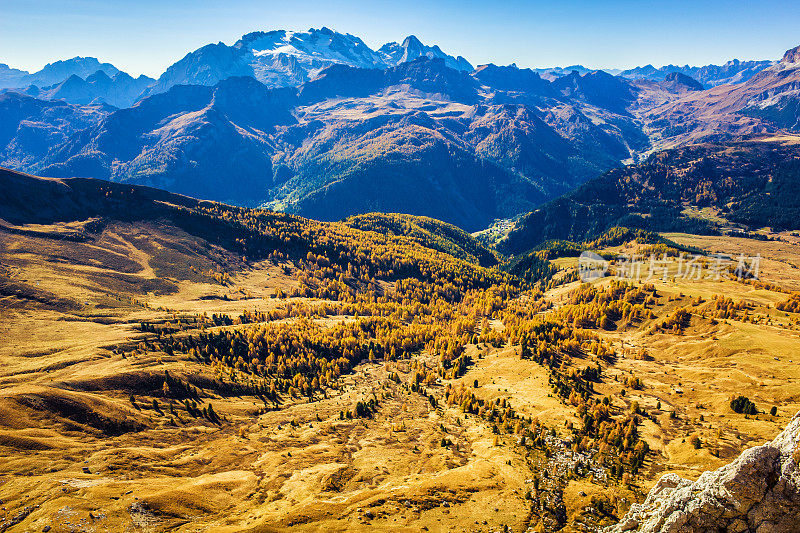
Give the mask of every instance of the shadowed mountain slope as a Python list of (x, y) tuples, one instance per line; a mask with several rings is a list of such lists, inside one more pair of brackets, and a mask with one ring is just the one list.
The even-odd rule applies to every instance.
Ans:
[(509, 254), (521, 253), (548, 239), (584, 240), (596, 237), (613, 226), (625, 226), (660, 231), (679, 231), (704, 232), (715, 231), (714, 217), (702, 217), (695, 213), (704, 208), (716, 213), (718, 218), (753, 229), (768, 226), (784, 229), (796, 229), (800, 218), (800, 154), (797, 142), (793, 139), (786, 141), (751, 140), (737, 143), (696, 145), (655, 154), (639, 164), (613, 170), (522, 217), (498, 245), (499, 251)]

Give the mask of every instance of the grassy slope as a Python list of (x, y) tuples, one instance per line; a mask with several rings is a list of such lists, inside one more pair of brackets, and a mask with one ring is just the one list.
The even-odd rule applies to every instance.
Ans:
[[(225, 393), (218, 370), (191, 358), (133, 349), (153, 340), (135, 327), (141, 321), (172, 324), (197, 313), (235, 315), (255, 309), (267, 311), (286, 305), (330, 305), (320, 298), (274, 298), (275, 293), (296, 288), (299, 263), (323, 235), (359, 250), (384, 238), (335, 223), (320, 223), (287, 215), (253, 214), (269, 234), (275, 227), (290, 228), (296, 236), (279, 244), (288, 256), (275, 262), (255, 259), (277, 240), (258, 240), (239, 210), (150, 190), (87, 180), (41, 181), (6, 175), (9, 194), (0, 199), (0, 279), (3, 291), (0, 295), (0, 465), (7, 474), (0, 495), (11, 517), (24, 514), (20, 527), (69, 531), (92, 525), (98, 529), (152, 528), (156, 530), (261, 531), (294, 527), (303, 530), (404, 530), (525, 529), (531, 504), (524, 496), (548, 462), (529, 462), (510, 437), (495, 444), (491, 425), (456, 408), (433, 409), (426, 398), (387, 378), (390, 371), (410, 382), (412, 361), (436, 367), (436, 358), (422, 351), (412, 360), (363, 364), (343, 379), (343, 387), (309, 404), (303, 398), (267, 412), (258, 397)], [(787, 294), (733, 281), (713, 281), (657, 283), (658, 301), (649, 307), (656, 317), (598, 332), (621, 356), (595, 388), (618, 409), (627, 411), (635, 400), (653, 416), (641, 428), (653, 451), (633, 487), (593, 482), (585, 477), (570, 480), (564, 495), (569, 520), (582, 520), (594, 496), (622, 510), (667, 469), (692, 477), (730, 460), (745, 447), (772, 437), (799, 407), (796, 396), (800, 365), (796, 358), (797, 316), (774, 308)], [(452, 383), (463, 383), (483, 399), (509, 399), (518, 411), (566, 433), (565, 423), (581, 424), (573, 407), (557, 400), (549, 386), (546, 368), (518, 356), (519, 347), (468, 346), (474, 365)], [(712, 251), (762, 253), (764, 278), (792, 289), (800, 288), (800, 241), (761, 242), (744, 239), (673, 234), (671, 241)], [(211, 403), (226, 421), (220, 425), (168, 411), (160, 392), (166, 371), (199, 387), (201, 404)], [(467, 241), (450, 238), (420, 250), (420, 242), (445, 226), (414, 218), (411, 236), (385, 237), (408, 258), (433, 257), (465, 272), (490, 272), (437, 250)], [(713, 322), (701, 314), (715, 294), (749, 303), (749, 316)], [(706, 299), (683, 332), (656, 331), (652, 328), (679, 307), (692, 307), (698, 295)], [(339, 412), (373, 393), (386, 396), (373, 420), (339, 420)], [(778, 406), (778, 415), (746, 419), (727, 408), (731, 394), (748, 394), (762, 411)], [(553, 287), (545, 296), (558, 311), (577, 284)], [(601, 253), (643, 246), (614, 239), (594, 244)], [(644, 381), (642, 390), (629, 390), (621, 381), (632, 374)], [(40, 211), (19, 201), (33, 194), (49, 207)], [(564, 272), (574, 268), (574, 257), (554, 261)], [(580, 370), (590, 362), (578, 356), (568, 366)], [(688, 437), (699, 434), (704, 446), (695, 451)], [(353, 316), (330, 316), (323, 324), (352, 320)], [(148, 406), (153, 398), (162, 403), (161, 413)], [(503, 329), (501, 321), (491, 320), (491, 328)], [(378, 280), (387, 290), (394, 281)], [(581, 530), (575, 521), (565, 531)], [(455, 445), (441, 447), (442, 437)], [(128, 400), (134, 393), (138, 409)]]
[[(511, 450), (493, 448), (491, 427), (477, 422), (463, 429), (453, 415), (433, 409), (425, 397), (387, 379), (389, 371), (408, 378), (410, 363), (362, 365), (357, 372), (343, 378), (342, 388), (312, 403), (287, 401), (279, 411), (265, 411), (258, 397), (225, 393), (218, 370), (189, 358), (134, 351), (147, 336), (138, 330), (139, 322), (175, 324), (198, 313), (238, 315), (256, 309), (265, 312), (288, 305), (325, 304), (323, 299), (292, 298), (285, 302), (274, 295), (297, 288), (297, 266), (309, 251), (320, 253), (320, 242), (368, 253), (401, 250), (406, 261), (415, 256), (481, 273), (485, 270), (400, 236), (387, 237), (334, 223), (320, 223), (288, 215), (251, 212), (145, 189), (91, 180), (43, 180), (7, 172), (2, 177), (8, 193), (0, 202), (4, 222), (0, 229), (2, 341), (0, 345), (0, 465), (11, 481), (2, 485), (0, 495), (12, 518), (19, 515), (24, 527), (69, 531), (90, 525), (111, 530), (203, 528), (210, 531), (270, 530), (299, 524), (307, 529), (368, 530), (362, 508), (372, 509), (383, 528), (416, 530), (484, 521), (482, 508), (498, 507), (490, 524), (524, 525), (524, 480), (531, 475)], [(199, 388), (201, 405), (211, 404), (225, 419), (220, 425), (188, 416), (179, 403), (173, 416), (160, 392), (166, 372)], [(237, 216), (250, 213), (269, 232), (280, 226), (290, 238), (277, 245), (287, 254), (276, 262), (256, 260), (277, 242), (273, 237), (262, 239)], [(339, 413), (377, 391), (382, 400), (380, 412), (369, 420), (339, 420)], [(36, 197), (46, 209), (36, 210), (23, 200)], [(353, 317), (329, 317), (320, 322), (331, 325)], [(438, 444), (445, 434), (454, 445), (445, 449)], [(230, 281), (220, 283), (214, 274), (229, 273)], [(160, 412), (149, 406), (152, 399), (162, 403)]]

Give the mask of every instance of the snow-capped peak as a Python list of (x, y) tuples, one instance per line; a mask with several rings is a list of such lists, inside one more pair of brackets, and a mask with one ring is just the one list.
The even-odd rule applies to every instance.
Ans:
[(296, 57), (301, 65), (307, 64), (310, 69), (319, 71), (320, 67), (336, 63), (366, 68), (376, 68), (384, 66), (382, 58), (379, 54), (372, 50), (358, 37), (348, 34), (341, 34), (323, 26), (320, 30), (312, 28), (305, 32), (279, 30), (267, 32), (256, 32), (245, 35), (233, 46), (251, 53), (254, 57), (265, 58), (282, 54)]
[(273, 30), (248, 33), (231, 46), (220, 43), (199, 48), (171, 66), (148, 91), (148, 95), (163, 92), (178, 84), (191, 84), (212, 85), (231, 76), (251, 76), (271, 87), (298, 86), (314, 78), (325, 68), (338, 64), (362, 68), (374, 68), (383, 69), (423, 57), (443, 59), (448, 67), (464, 71), (473, 71), (472, 67), (464, 58), (446, 55), (438, 46), (426, 46), (413, 36), (406, 38), (402, 44), (389, 43), (376, 52), (355, 35), (339, 33), (326, 27), (304, 31)]

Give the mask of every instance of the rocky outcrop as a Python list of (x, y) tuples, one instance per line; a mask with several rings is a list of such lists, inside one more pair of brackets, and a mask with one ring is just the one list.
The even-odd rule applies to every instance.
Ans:
[(669, 84), (673, 84), (678, 87), (682, 87), (688, 90), (698, 91), (703, 90), (703, 85), (693, 78), (680, 72), (672, 72), (667, 74), (664, 81)]
[(781, 63), (800, 63), (800, 46), (791, 49), (786, 52), (783, 57)]
[(643, 504), (634, 504), (620, 523), (605, 530), (605, 533), (637, 532), (642, 533), (676, 533), (725, 532), (786, 533), (800, 531), (800, 471), (797, 466), (800, 459), (800, 413), (797, 413), (783, 432), (771, 442), (745, 451), (733, 462), (713, 472), (706, 472), (694, 483), (673, 474), (664, 475), (650, 492)]

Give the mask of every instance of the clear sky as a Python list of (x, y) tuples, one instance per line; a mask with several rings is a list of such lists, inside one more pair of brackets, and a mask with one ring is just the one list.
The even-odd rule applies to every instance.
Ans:
[(511, 1), (431, 0), (426, 2), (374, 0), (281, 0), (0, 0), (0, 63), (33, 71), (52, 61), (77, 56), (95, 56), (130, 73), (158, 76), (164, 69), (190, 51), (210, 42), (232, 43), (248, 31), (276, 29), (302, 30), (322, 26), (357, 35), (373, 48), (414, 34), (427, 44), (439, 44), (445, 52), (463, 56), (476, 65), (490, 62), (531, 67), (566, 66), (579, 63), (592, 68), (624, 68), (651, 63), (658, 66), (670, 63), (700, 65), (733, 59), (778, 59), (785, 50), (800, 44), (800, 0), (769, 0), (765, 2), (706, 0)]

